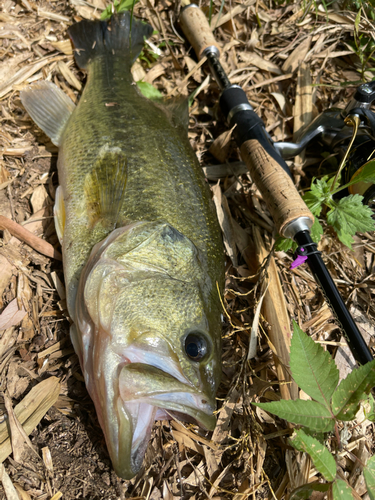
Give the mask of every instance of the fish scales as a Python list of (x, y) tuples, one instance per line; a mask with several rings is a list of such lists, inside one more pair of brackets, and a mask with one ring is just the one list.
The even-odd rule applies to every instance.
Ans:
[[(76, 265), (70, 267), (66, 276), (69, 287), (75, 288), (82, 264), (86, 261), (94, 244), (108, 234), (109, 230), (99, 225), (94, 232), (79, 215), (85, 212), (87, 201), (82, 196), (86, 177), (90, 172), (100, 149), (104, 146), (118, 147), (125, 153), (127, 160), (127, 172), (126, 193), (117, 221), (112, 221), (119, 227), (130, 221), (147, 220), (165, 220), (193, 241), (202, 249), (210, 273), (215, 281), (222, 278), (217, 272), (222, 256), (217, 250), (221, 245), (221, 236), (218, 230), (216, 216), (200, 166), (187, 138), (187, 134), (181, 133), (181, 127), (172, 124), (167, 115), (169, 110), (164, 111), (141, 95), (133, 83), (129, 68), (125, 68), (120, 56), (118, 60), (95, 60), (90, 67), (86, 86), (74, 118), (68, 124), (59, 156), (59, 181), (64, 190), (67, 221), (63, 245)], [(109, 135), (103, 135), (103, 130), (109, 130)]]
[(152, 102), (141, 95), (131, 77), (130, 68), (152, 30), (149, 26), (130, 18), (127, 12), (112, 17), (109, 23), (84, 21), (68, 29), (74, 45), (77, 64), (88, 72), (87, 81), (77, 108), (62, 91), (49, 82), (37, 82), (21, 92), (21, 100), (31, 116), (59, 148), (58, 168), (59, 180), (55, 205), (55, 225), (62, 245), (68, 309), (72, 320), (71, 339), (79, 357), (87, 388), (93, 400), (115, 471), (124, 480), (133, 477), (141, 467), (154, 420), (174, 418), (195, 422), (208, 429), (214, 428), (215, 395), (220, 378), (221, 316), (220, 294), (223, 288), (224, 272), (223, 250), (220, 231), (207, 183), (187, 137), (187, 102)]

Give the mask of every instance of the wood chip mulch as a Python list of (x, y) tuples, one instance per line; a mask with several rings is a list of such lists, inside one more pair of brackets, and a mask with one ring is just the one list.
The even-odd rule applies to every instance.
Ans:
[[(114, 474), (93, 406), (85, 387), (79, 363), (70, 342), (60, 250), (53, 223), (53, 203), (58, 182), (56, 166), (57, 149), (33, 123), (20, 103), (19, 92), (28, 83), (45, 78), (54, 82), (77, 103), (86, 76), (76, 68), (66, 30), (74, 21), (99, 18), (107, 3), (102, 0), (3, 0), (0, 9), (0, 436), (0, 498), (49, 500), (142, 498), (150, 500), (195, 499), (286, 499), (292, 490), (308, 481), (320, 480), (307, 455), (298, 453), (287, 443), (293, 428), (250, 404), (254, 401), (274, 401), (284, 397), (305, 397), (293, 383), (283, 361), (287, 359), (291, 318), (335, 356), (343, 378), (354, 365), (329, 309), (306, 265), (290, 272), (291, 254), (277, 253), (268, 258), (275, 237), (274, 224), (263, 201), (239, 157), (239, 153), (217, 109), (219, 91), (206, 66), (198, 61), (183, 37), (177, 22), (179, 3), (166, 0), (140, 0), (134, 14), (148, 21), (156, 31), (145, 51), (145, 57), (133, 66), (134, 77), (153, 84), (166, 96), (189, 95), (201, 85), (190, 111), (189, 136), (211, 186), (224, 234), (227, 263), (223, 341), (223, 377), (218, 394), (217, 428), (209, 434), (188, 423), (157, 421), (141, 472), (132, 481), (122, 481)], [(301, 128), (329, 106), (345, 107), (359, 82), (372, 80), (371, 59), (363, 64), (353, 46), (356, 13), (341, 8), (337, 2), (326, 12), (318, 2), (226, 1), (220, 15), (220, 0), (212, 2), (212, 26), (223, 49), (221, 61), (232, 83), (240, 84), (274, 140), (296, 140)], [(353, 253), (341, 245), (328, 227), (319, 247), (339, 290), (371, 346), (375, 346), (374, 319), (374, 234), (357, 235)], [(373, 424), (363, 417), (349, 432), (339, 463), (340, 474), (347, 479), (359, 498), (369, 498), (360, 468), (353, 457), (365, 462), (375, 449)], [(328, 165), (317, 147), (289, 162), (297, 186), (303, 191)], [(363, 13), (357, 28), (362, 35), (372, 36), (374, 26)], [(207, 14), (211, 3), (206, 0), (201, 3)], [(155, 60), (150, 53), (157, 50), (159, 55)], [(281, 333), (270, 326), (276, 322)]]

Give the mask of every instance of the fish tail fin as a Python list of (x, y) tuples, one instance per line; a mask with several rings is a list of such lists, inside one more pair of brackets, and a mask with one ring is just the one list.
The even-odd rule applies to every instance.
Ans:
[(71, 26), (68, 30), (68, 33), (74, 46), (76, 62), (81, 69), (86, 69), (89, 63), (96, 58), (101, 56), (108, 57), (115, 55), (121, 55), (124, 59), (124, 64), (128, 63), (130, 67), (143, 49), (144, 42), (152, 33), (152, 27), (144, 22), (137, 20), (127, 11), (118, 14), (114, 14), (108, 21), (92, 21), (84, 20)]

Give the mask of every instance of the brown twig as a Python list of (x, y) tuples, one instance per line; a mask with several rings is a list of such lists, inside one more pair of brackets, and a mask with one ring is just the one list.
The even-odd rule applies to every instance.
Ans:
[(62, 261), (62, 256), (51, 244), (40, 238), (36, 236), (22, 226), (8, 218), (4, 216), (0, 215), (0, 230), (6, 229), (14, 236), (27, 244), (35, 250), (44, 255), (51, 258), (56, 258), (54, 259)]

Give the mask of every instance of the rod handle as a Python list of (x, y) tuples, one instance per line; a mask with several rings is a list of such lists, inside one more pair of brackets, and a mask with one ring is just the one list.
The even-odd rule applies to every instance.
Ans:
[(203, 52), (209, 47), (215, 46), (218, 51), (218, 57), (220, 53), (220, 48), (213, 35), (207, 19), (203, 11), (194, 4), (188, 4), (181, 12), (179, 21), (182, 29), (186, 37), (192, 46), (199, 59), (200, 59), (204, 56)]
[(314, 217), (298, 193), (292, 180), (279, 164), (263, 147), (257, 139), (251, 139), (244, 142), (241, 147), (241, 155), (249, 170), (253, 181), (260, 191), (270, 211), (279, 234), (283, 236), (284, 231), (291, 222), (301, 217), (308, 217), (313, 223)]

